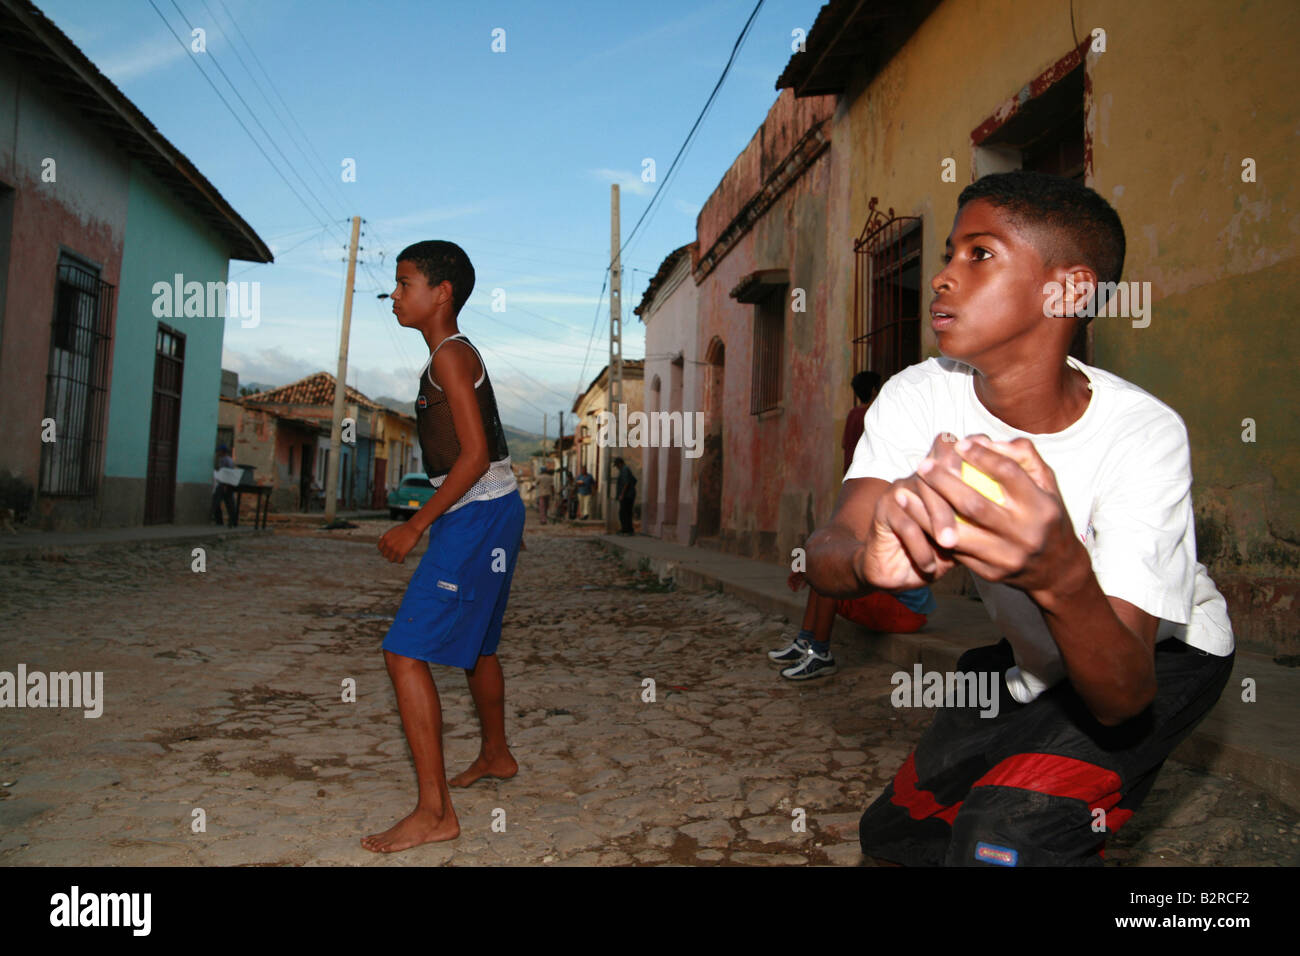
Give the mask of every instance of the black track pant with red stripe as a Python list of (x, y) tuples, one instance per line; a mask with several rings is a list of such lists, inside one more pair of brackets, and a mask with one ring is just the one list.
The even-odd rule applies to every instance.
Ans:
[(1115, 728), (1098, 724), (1068, 681), (1062, 681), (1029, 704), (1017, 703), (1006, 688), (1004, 674), (1015, 663), (1008, 641), (967, 651), (958, 662), (957, 671), (994, 674), (1000, 697), (997, 716), (981, 718), (979, 706), (942, 708), (891, 783), (860, 819), (860, 841), (864, 855), (910, 865), (1100, 865), (1106, 837), (1120, 828), (1146, 797), (1164, 760), (1212, 708), (1230, 677), (1233, 658), (1209, 655), (1172, 638), (1155, 646), (1157, 696), (1145, 712)]

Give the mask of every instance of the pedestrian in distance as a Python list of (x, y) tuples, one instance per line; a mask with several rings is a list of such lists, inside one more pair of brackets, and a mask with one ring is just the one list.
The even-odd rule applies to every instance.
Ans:
[(617, 470), (617, 475), (615, 491), (619, 509), (620, 530), (618, 533), (622, 535), (634, 535), (633, 513), (637, 480), (622, 457), (615, 457), (613, 464)]
[(582, 466), (580, 475), (576, 481), (579, 506), (579, 517), (583, 520), (590, 520), (591, 502), (596, 489), (596, 483), (594, 477), (589, 472), (586, 466)]
[(212, 521), (218, 525), (223, 525), (222, 508), (224, 503), (228, 527), (237, 527), (238, 515), (234, 489), (239, 480), (235, 477), (236, 468), (228, 446), (222, 443), (217, 450), (212, 499)]

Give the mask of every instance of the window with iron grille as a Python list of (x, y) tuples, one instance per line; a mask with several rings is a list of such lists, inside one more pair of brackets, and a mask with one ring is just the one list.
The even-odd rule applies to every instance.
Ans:
[(42, 495), (89, 496), (96, 494), (100, 475), (108, 376), (108, 360), (114, 287), (102, 281), (92, 267), (67, 254), (62, 254), (58, 266), (48, 370), (44, 418), (53, 419), (55, 441), (42, 444), (40, 488)]
[(883, 380), (920, 360), (921, 259), (922, 231), (920, 217), (895, 217), (891, 208), (886, 214), (876, 209), (877, 198), (872, 197), (868, 219), (855, 245), (855, 297), (853, 347), (854, 371), (870, 370), (879, 373)]
[(757, 414), (777, 408), (780, 404), (782, 395), (782, 363), (785, 316), (784, 309), (786, 298), (783, 286), (773, 286), (771, 292), (754, 304), (753, 367), (751, 397), (751, 414)]

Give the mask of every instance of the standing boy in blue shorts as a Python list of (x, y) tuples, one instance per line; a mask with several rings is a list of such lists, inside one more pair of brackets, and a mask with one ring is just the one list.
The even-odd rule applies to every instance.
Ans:
[(506, 743), (504, 723), (504, 680), (496, 652), (525, 519), (491, 383), (478, 352), (458, 330), (457, 316), (474, 287), (474, 270), (464, 251), (449, 241), (424, 241), (408, 247), (398, 256), (393, 310), (400, 325), (422, 332), (431, 355), (421, 374), (416, 413), (424, 464), (437, 492), (415, 515), (380, 538), (379, 550), (390, 562), (402, 562), (426, 529), (432, 528), (427, 546), (382, 647), (417, 772), (419, 792), (417, 808), (387, 831), (362, 838), (363, 847), (376, 852), (394, 852), (427, 842), (455, 839), (460, 834), (443, 765), (441, 705), (428, 663), (464, 668), (481, 726), (482, 743), (478, 758), (449, 785), (466, 787), (482, 776), (510, 778), (518, 769)]
[(1104, 843), (1140, 806), (1168, 755), (1210, 711), (1230, 677), (1234, 646), (1225, 603), (1196, 557), (1187, 430), (1173, 409), (1118, 376), (1067, 357), (1078, 324), (1094, 313), (1092, 298), (1120, 280), (1126, 242), (1119, 216), (1097, 193), (1069, 179), (1026, 171), (987, 175), (961, 192), (943, 267), (932, 281), (931, 322), (943, 359), (930, 359), (893, 376), (867, 414), (866, 426), (831, 522), (807, 540), (807, 578), (823, 594), (844, 596), (925, 586), (960, 563), (968, 568), (1004, 641), (964, 653), (953, 676), (966, 686), (991, 687), (995, 700), (938, 700), (935, 719), (880, 797), (864, 813), (859, 830), (863, 854), (910, 865), (1100, 865)]

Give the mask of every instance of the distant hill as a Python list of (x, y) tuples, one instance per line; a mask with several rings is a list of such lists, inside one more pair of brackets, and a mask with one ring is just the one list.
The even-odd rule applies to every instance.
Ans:
[(377, 403), (382, 405), (394, 411), (414, 416), (415, 412), (413, 401), (403, 401), (387, 396), (381, 396), (372, 399)]
[(523, 462), (532, 454), (540, 450), (542, 435), (517, 429), (503, 423), (503, 428), (512, 459), (517, 462)]

